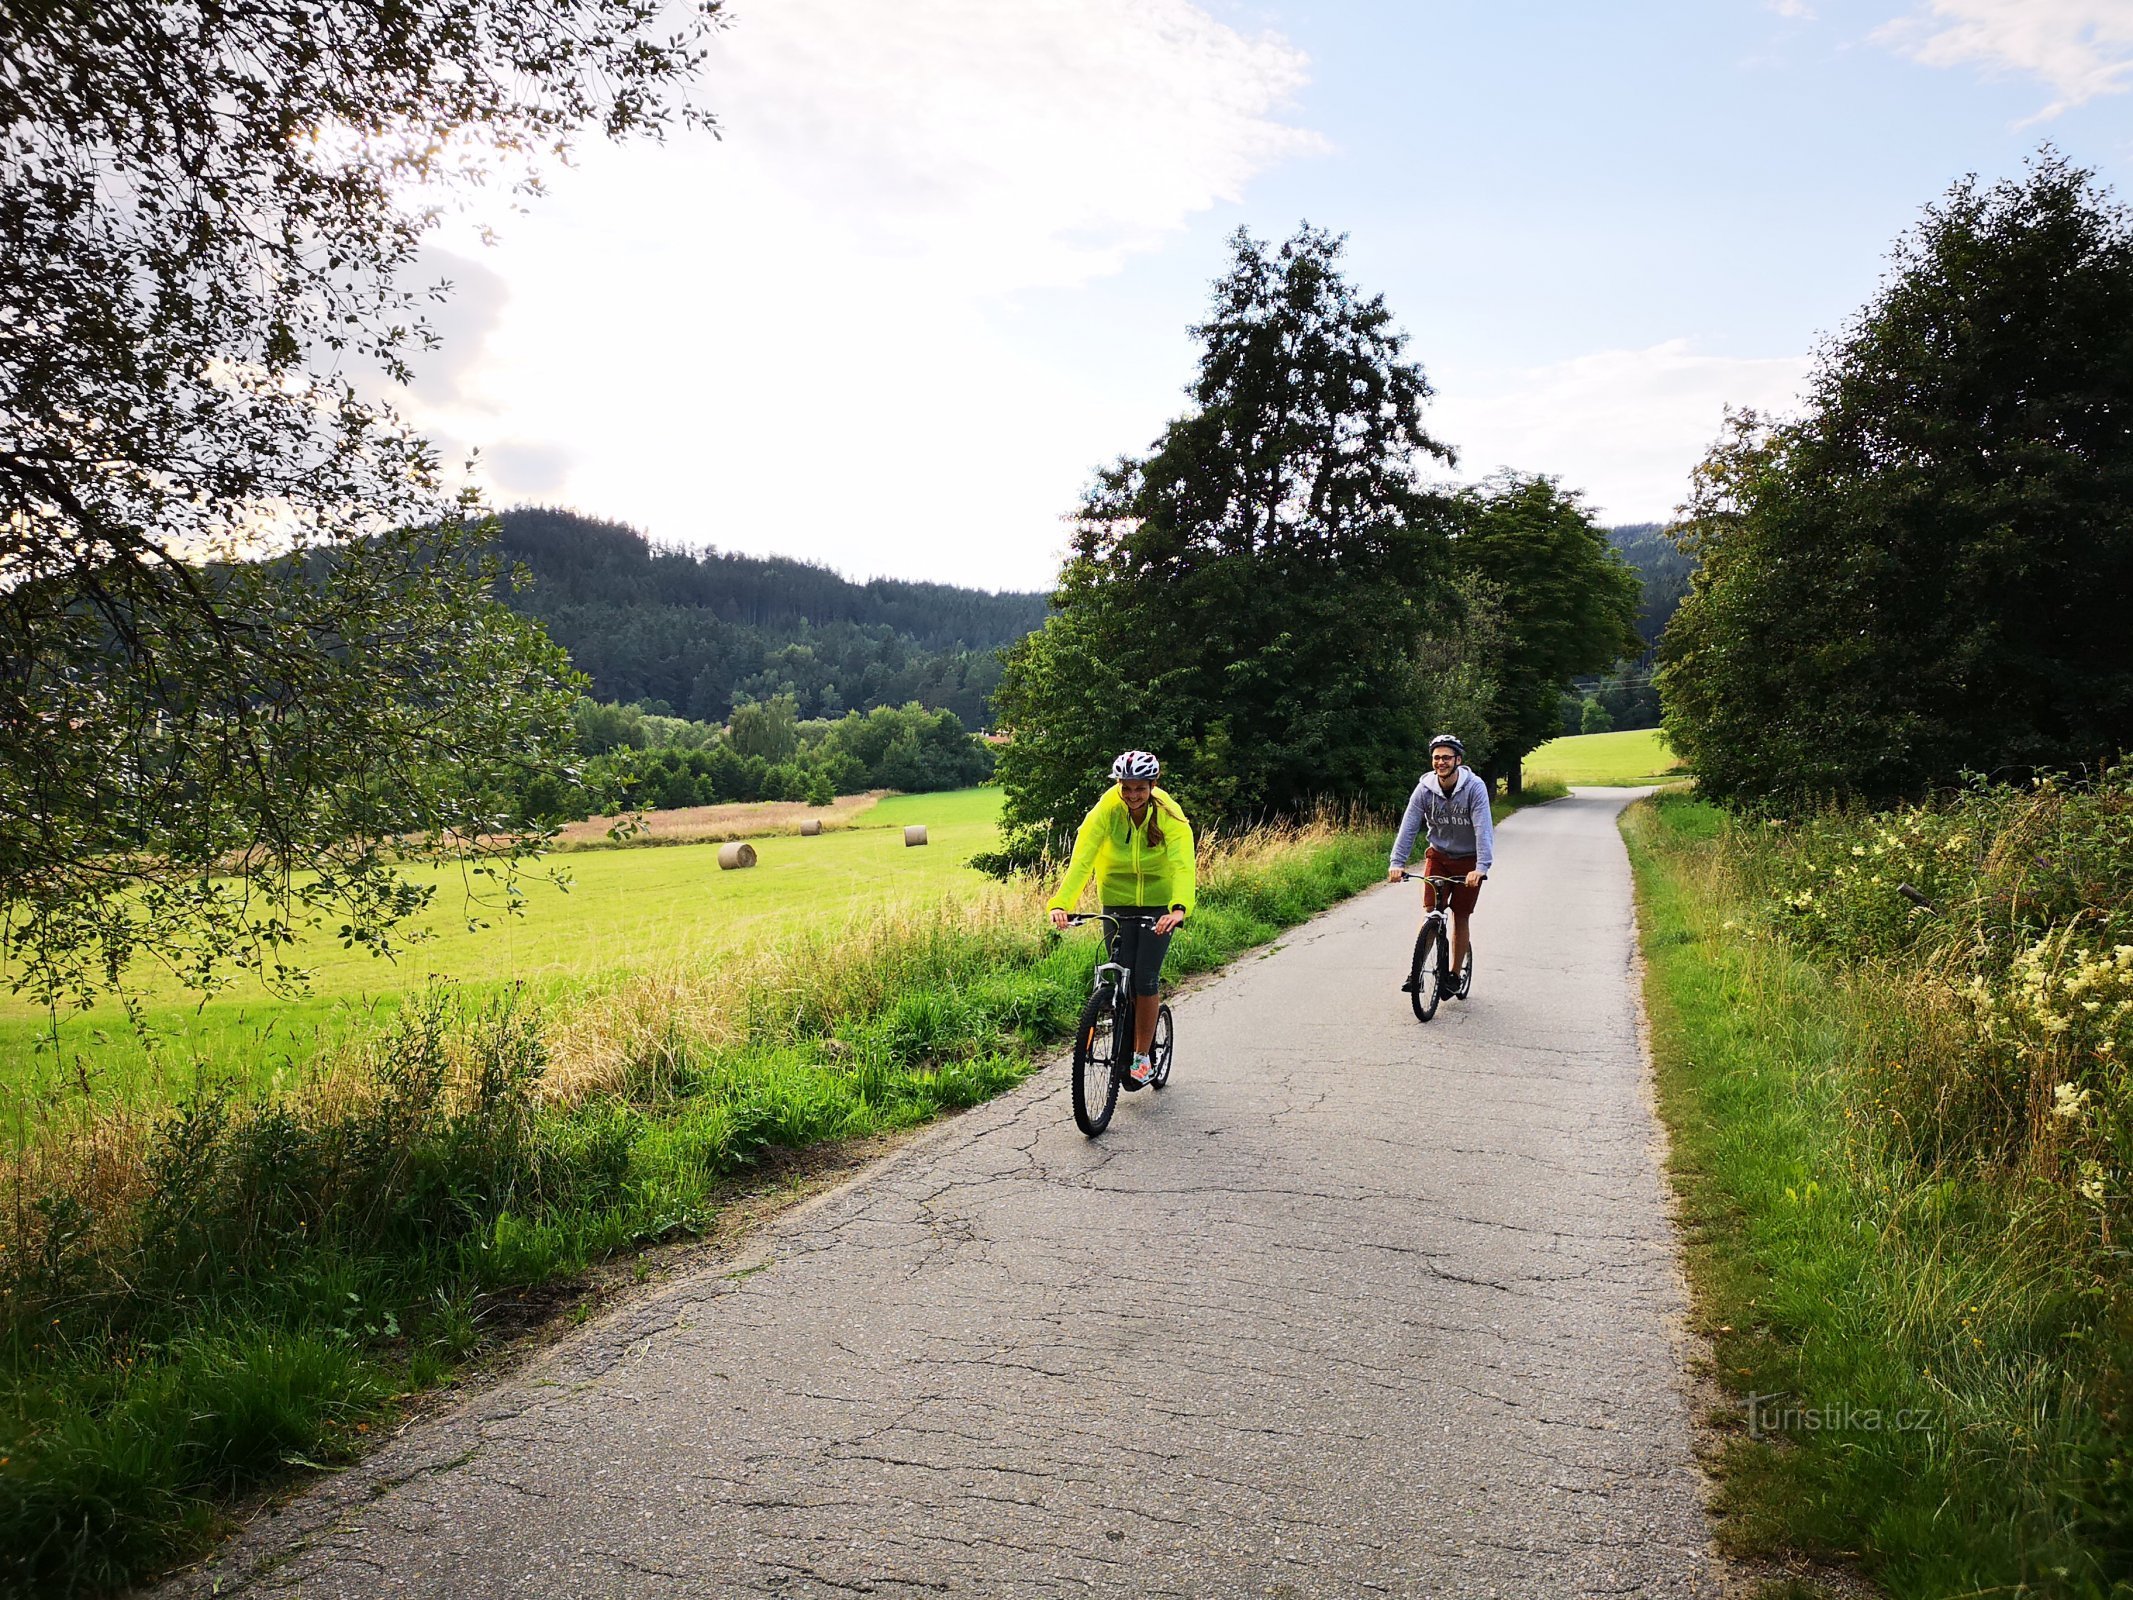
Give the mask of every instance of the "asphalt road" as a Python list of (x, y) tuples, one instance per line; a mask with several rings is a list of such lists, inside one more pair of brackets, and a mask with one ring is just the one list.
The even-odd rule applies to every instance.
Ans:
[(1064, 1066), (913, 1143), (848, 1187), (769, 1226), (746, 1261), (713, 1261), (649, 1301), (583, 1328), (515, 1379), (428, 1423), (254, 1527), (172, 1592), (337, 1597), (852, 1595), (1451, 1596), (1715, 1595), (1718, 1591), (1672, 1335), (1680, 1304), (1637, 1028), (1629, 874), (1613, 822), (1625, 791), (1591, 791), (1509, 819), (1476, 923), (1476, 994), (1418, 1025), (1400, 994), (1419, 890), (1378, 888), (1181, 998), (1172, 1086), (1123, 1098), (1109, 1134), (1091, 1143), (1071, 1123)]

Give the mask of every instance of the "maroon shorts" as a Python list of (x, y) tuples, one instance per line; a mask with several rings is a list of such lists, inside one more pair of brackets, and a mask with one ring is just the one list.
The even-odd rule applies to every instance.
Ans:
[[(1426, 849), (1422, 869), (1426, 875), (1463, 878), (1476, 869), (1478, 858), (1443, 855), (1432, 846)], [(1450, 891), (1450, 908), (1459, 915), (1470, 915), (1475, 908), (1480, 890), (1479, 886), (1462, 885)], [(1437, 886), (1431, 885), (1425, 887), (1433, 903), (1440, 903), (1437, 898), (1445, 892)]]

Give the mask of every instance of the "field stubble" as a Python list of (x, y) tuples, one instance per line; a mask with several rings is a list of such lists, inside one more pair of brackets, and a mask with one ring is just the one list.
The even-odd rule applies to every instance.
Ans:
[(615, 817), (600, 816), (568, 823), (559, 830), (552, 847), (559, 853), (620, 848), (633, 848), (797, 835), (802, 822), (814, 821), (825, 831), (876, 825), (868, 814), (890, 791), (876, 790), (839, 797), (827, 806), (785, 801), (714, 804), (644, 812), (631, 827)]

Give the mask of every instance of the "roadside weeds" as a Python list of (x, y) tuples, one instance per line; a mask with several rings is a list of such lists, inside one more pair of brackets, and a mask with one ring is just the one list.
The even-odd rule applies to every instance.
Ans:
[(2115, 1299), (2101, 1261), (2082, 1245), (2082, 1219), (2021, 1171), (1973, 1159), (1925, 1160), (1871, 1135), (1868, 1113), (1887, 1106), (1884, 1060), (1907, 1015), (1894, 977), (1810, 959), (1786, 939), (1738, 937), (1753, 897), (1722, 815), (1684, 795), (1636, 804), (1622, 822), (1635, 868), (1652, 1054), (1690, 1291), (1699, 1452), (1713, 1475), (1717, 1540), (1751, 1592), (1772, 1600), (1860, 1594), (2100, 1597), (2128, 1593), (2125, 1553), (2110, 1537), (2110, 1440), (2097, 1403), (2112, 1381)]

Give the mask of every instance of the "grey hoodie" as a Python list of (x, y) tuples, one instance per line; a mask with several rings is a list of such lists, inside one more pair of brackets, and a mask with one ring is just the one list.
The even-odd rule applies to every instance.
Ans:
[(1493, 862), (1493, 835), (1488, 785), (1476, 774), (1462, 763), (1451, 793), (1447, 796), (1433, 772), (1425, 773), (1410, 797), (1389, 862), (1394, 870), (1406, 866), (1425, 819), (1428, 845), (1447, 856), (1476, 858), (1476, 870), (1488, 874)]

